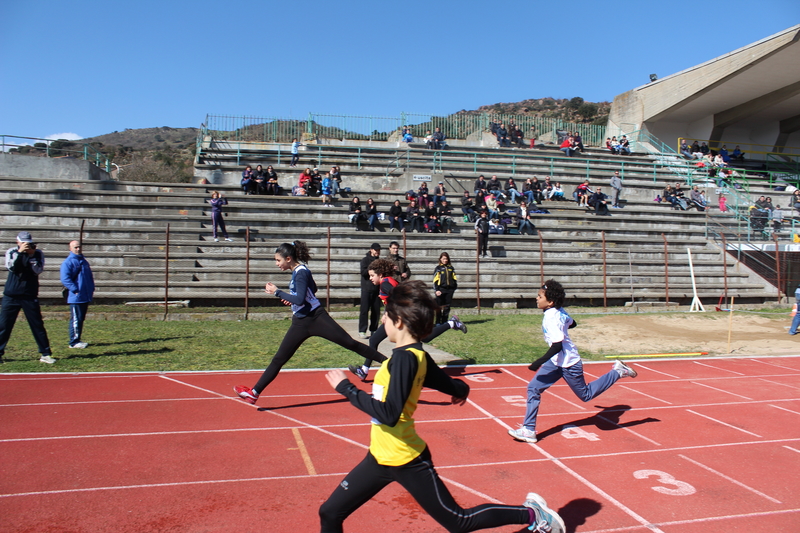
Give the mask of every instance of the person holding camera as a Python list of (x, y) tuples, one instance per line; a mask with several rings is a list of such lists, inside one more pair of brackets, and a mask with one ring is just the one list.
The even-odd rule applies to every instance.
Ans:
[(17, 236), (17, 246), (8, 249), (5, 255), (5, 265), (9, 272), (5, 286), (0, 311), (0, 362), (21, 308), (23, 310), (41, 354), (40, 362), (52, 364), (57, 361), (53, 358), (44, 324), (38, 299), (39, 281), (38, 277), (44, 269), (44, 255), (42, 251), (37, 249), (30, 233), (22, 230)]

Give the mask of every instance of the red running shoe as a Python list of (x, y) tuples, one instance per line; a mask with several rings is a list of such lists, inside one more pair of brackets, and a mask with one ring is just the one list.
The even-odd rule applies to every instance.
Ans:
[(258, 399), (259, 394), (248, 387), (244, 386), (234, 386), (234, 390), (240, 398), (246, 401), (251, 404), (255, 404)]

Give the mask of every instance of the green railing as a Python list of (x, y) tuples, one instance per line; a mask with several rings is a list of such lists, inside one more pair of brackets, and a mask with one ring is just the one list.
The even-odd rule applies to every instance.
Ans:
[(393, 117), (335, 115), (309, 113), (307, 118), (234, 116), (222, 115), (207, 115), (200, 133), (201, 137), (210, 136), (216, 140), (224, 140), (254, 142), (291, 142), (293, 138), (303, 139), (309, 137), (356, 141), (360, 140), (385, 141), (395, 138), (399, 141), (403, 127), (410, 127), (416, 141), (421, 141), (428, 131), (439, 127), (449, 139), (465, 139), (489, 130), (491, 122), (515, 123), (529, 142), (534, 126), (537, 139), (546, 134), (552, 134), (555, 139), (556, 130), (579, 131), (586, 146), (604, 146), (604, 126), (566, 122), (554, 119), (548, 119), (523, 115), (506, 115), (479, 113), (439, 116), (427, 114), (403, 113)]
[[(10, 135), (0, 135), (0, 150), (11, 152), (42, 154), (48, 157), (73, 157), (89, 161), (107, 172), (111, 172), (111, 164), (106, 155), (87, 143), (78, 143), (73, 141), (36, 138)], [(34, 141), (32, 144), (25, 141)]]

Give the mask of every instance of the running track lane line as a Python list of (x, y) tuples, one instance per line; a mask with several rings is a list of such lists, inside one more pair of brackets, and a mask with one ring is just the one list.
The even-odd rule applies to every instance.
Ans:
[[(610, 495), (570, 468), (554, 456), (550, 454), (539, 446), (530, 442), (528, 445), (537, 450), (554, 464), (573, 477), (600, 496), (604, 498), (640, 524), (656, 533), (664, 533), (663, 531), (614, 498)], [(508, 430), (514, 429), (513, 428), (470, 399), (466, 400), (475, 408), (484, 413), (490, 418)], [(506, 371), (504, 368), (500, 370)]]
[[(319, 427), (271, 410), (267, 410), (266, 412), (310, 429), (314, 429), (337, 439), (339, 439), (363, 449), (368, 449), (368, 446)], [(253, 408), (258, 408), (253, 404), (248, 404), (237, 398), (235, 398), (191, 384), (183, 382), (167, 376), (160, 376), (161, 378), (217, 396), (228, 399)], [(440, 476), (440, 478), (478, 497), (497, 504), (503, 504), (503, 502), (444, 476)], [(347, 474), (340, 474), (343, 476)]]
[(688, 457), (682, 454), (678, 454), (678, 456), (732, 483), (765, 498), (773, 503), (782, 504), (782, 502), (774, 498), (728, 476), (722, 473)]
[(720, 424), (737, 430), (759, 438), (763, 438), (762, 436), (754, 433), (716, 419), (689, 409), (685, 410), (688, 412), (707, 419)]
[(694, 381), (690, 381), (690, 383), (696, 385), (704, 387), (720, 392), (726, 393), (743, 399), (752, 401), (754, 399), (741, 395), (722, 389), (721, 389), (708, 385)]

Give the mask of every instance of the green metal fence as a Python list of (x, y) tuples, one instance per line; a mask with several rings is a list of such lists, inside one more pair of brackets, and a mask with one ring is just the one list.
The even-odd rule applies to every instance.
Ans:
[(18, 151), (22, 153), (28, 153), (43, 154), (48, 157), (74, 157), (93, 162), (97, 166), (110, 173), (111, 164), (107, 156), (88, 143), (82, 143), (65, 140), (57, 140), (8, 135), (0, 135), (0, 148), (1, 152), (12, 151)]
[(439, 127), (449, 139), (465, 139), (489, 130), (492, 122), (516, 125), (528, 141), (533, 133), (538, 138), (546, 134), (556, 135), (556, 130), (575, 131), (580, 133), (586, 146), (603, 146), (604, 126), (566, 122), (558, 120), (520, 115), (509, 115), (480, 113), (439, 116), (429, 114), (405, 113), (392, 117), (337, 115), (311, 113), (305, 118), (207, 115), (201, 131), (201, 136), (210, 136), (217, 140), (260, 142), (291, 142), (293, 138), (302, 139), (304, 134), (327, 139), (386, 141), (395, 133), (398, 139), (403, 127), (410, 127), (416, 140), (422, 140), (427, 131)]

